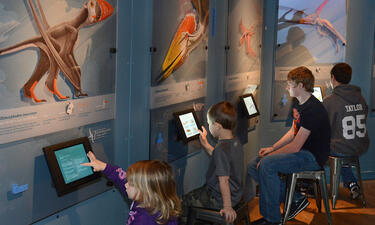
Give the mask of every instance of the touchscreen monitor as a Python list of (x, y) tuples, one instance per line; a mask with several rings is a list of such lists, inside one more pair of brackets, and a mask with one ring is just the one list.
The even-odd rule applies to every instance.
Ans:
[(260, 114), (257, 106), (253, 96), (252, 94), (248, 94), (240, 96), (241, 101), (243, 102), (243, 106), (245, 107), (247, 114), (248, 118), (254, 117), (259, 115)]
[(176, 120), (180, 138), (185, 142), (195, 139), (199, 137), (199, 133), (198, 129), (200, 128), (200, 124), (197, 117), (195, 112), (194, 109), (190, 109), (182, 111), (173, 113)]
[(314, 89), (313, 87), (314, 92), (312, 93), (319, 101), (323, 102), (324, 95), (324, 91), (323, 87), (319, 86), (314, 86)]
[(100, 174), (93, 171), (91, 167), (82, 166), (81, 163), (90, 162), (87, 156), (87, 152), (92, 151), (90, 143), (87, 137), (82, 138), (76, 139), (70, 141), (57, 144), (50, 146), (44, 147), (43, 149), (47, 162), (53, 181), (55, 185), (58, 196), (61, 196), (77, 189), (84, 184), (101, 176)]

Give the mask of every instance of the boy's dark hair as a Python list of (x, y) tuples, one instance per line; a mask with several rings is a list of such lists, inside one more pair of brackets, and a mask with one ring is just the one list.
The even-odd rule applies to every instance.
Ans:
[(331, 77), (332, 75), (335, 79), (337, 81), (342, 84), (347, 84), (350, 82), (352, 73), (352, 69), (350, 65), (346, 63), (337, 63), (331, 70)]
[(228, 129), (233, 131), (236, 126), (236, 123), (237, 119), (235, 107), (230, 103), (226, 101), (223, 101), (211, 106), (207, 113), (211, 120), (221, 124), (224, 129)]
[(311, 92), (311, 93), (315, 91), (313, 90), (315, 79), (312, 73), (308, 68), (304, 66), (300, 66), (300, 67), (295, 68), (288, 73), (287, 79), (293, 81), (298, 85), (298, 83), (302, 83), (306, 91)]

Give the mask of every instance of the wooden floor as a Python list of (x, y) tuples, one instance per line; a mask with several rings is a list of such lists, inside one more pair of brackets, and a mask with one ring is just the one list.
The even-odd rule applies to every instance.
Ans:
[[(330, 200), (330, 207), (333, 225), (375, 225), (375, 179), (370, 181), (364, 181), (364, 189), (367, 205), (363, 208), (361, 198), (357, 200), (351, 200), (349, 193), (341, 184), (339, 192), (339, 198), (336, 204), (336, 209), (332, 210), (331, 197)], [(309, 198), (310, 204), (307, 208), (300, 213), (292, 220), (287, 222), (287, 225), (300, 225), (304, 224), (319, 225), (323, 225), (328, 224), (324, 207), (322, 201), (322, 213), (319, 213), (314, 198)], [(250, 221), (258, 220), (261, 216), (259, 212), (259, 199), (256, 198), (249, 202), (250, 216)]]

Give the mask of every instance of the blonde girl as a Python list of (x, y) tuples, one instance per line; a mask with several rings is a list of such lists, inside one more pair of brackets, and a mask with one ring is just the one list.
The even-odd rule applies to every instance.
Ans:
[(170, 165), (164, 162), (156, 160), (146, 160), (137, 162), (131, 165), (126, 172), (119, 167), (108, 164), (98, 160), (92, 152), (88, 152), (90, 163), (83, 163), (82, 166), (89, 166), (93, 167), (94, 171), (100, 171), (104, 174), (119, 187), (120, 191), (127, 197), (133, 200), (130, 209), (127, 225), (161, 225), (177, 225), (177, 218), (181, 212), (180, 202), (176, 193), (176, 188), (172, 169)]

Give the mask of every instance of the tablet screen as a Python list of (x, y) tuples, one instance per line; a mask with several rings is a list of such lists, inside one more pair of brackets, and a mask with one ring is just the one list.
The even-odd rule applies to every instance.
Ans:
[(66, 185), (67, 184), (77, 180), (93, 174), (91, 167), (81, 166), (80, 163), (90, 162), (86, 154), (83, 144), (80, 144), (69, 147), (56, 151), (55, 150), (55, 155)]
[(253, 100), (251, 96), (244, 98), (244, 101), (249, 115), (252, 115), (257, 113), (257, 109), (256, 108)]
[(176, 123), (178, 130), (178, 139), (182, 140), (182, 141), (186, 142), (190, 141), (199, 137), (199, 130), (198, 130), (200, 126), (197, 115), (193, 108), (189, 109), (173, 113)]
[(96, 179), (100, 177), (100, 173), (94, 172), (93, 171), (92, 167), (81, 166), (81, 163), (89, 162), (87, 155), (88, 151), (92, 151), (91, 147), (90, 142), (87, 137), (82, 137), (84, 138), (80, 138), (68, 141), (45, 147), (43, 149), (47, 162), (51, 175), (53, 181), (55, 185), (56, 190), (58, 197), (76, 190), (80, 188), (85, 184), (92, 180)]
[(179, 116), (184, 131), (187, 138), (189, 138), (195, 135), (199, 134), (198, 127), (192, 112), (188, 112), (190, 113), (183, 114)]
[(246, 109), (249, 118), (253, 117), (259, 115), (259, 111), (255, 102), (254, 98), (252, 94), (247, 94), (239, 97), (242, 99), (242, 100)]
[(314, 92), (312, 94), (321, 102), (323, 102), (323, 97), (324, 97), (323, 95), (322, 88), (318, 86), (313, 88)]

